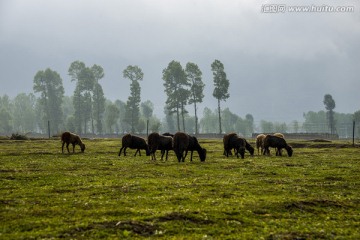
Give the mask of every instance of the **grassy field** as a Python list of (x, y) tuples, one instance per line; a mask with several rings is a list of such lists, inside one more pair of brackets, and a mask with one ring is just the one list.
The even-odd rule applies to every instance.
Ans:
[(120, 146), (120, 140), (92, 140), (86, 139), (87, 148), (84, 154), (61, 154), (61, 144), (59, 140), (0, 141), (0, 239), (99, 239), (103, 238), (110, 239), (160, 238), (165, 239), (360, 239), (360, 148), (346, 147), (345, 143), (319, 143), (293, 142), (294, 154), (292, 158), (271, 156), (245, 156), (244, 160), (233, 157), (225, 158), (222, 154), (221, 140), (201, 140), (201, 144), (208, 149), (207, 162), (201, 163), (196, 154), (193, 162), (178, 163), (172, 152), (168, 161), (156, 161), (152, 161), (144, 154), (133, 158), (134, 150), (128, 150), (128, 156), (117, 157)]

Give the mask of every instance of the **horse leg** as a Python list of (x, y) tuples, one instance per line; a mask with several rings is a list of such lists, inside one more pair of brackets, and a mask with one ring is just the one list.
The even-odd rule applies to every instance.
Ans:
[(69, 144), (71, 143), (66, 143), (66, 147), (69, 154), (70, 153), (69, 148)]
[(152, 151), (151, 156), (152, 156), (152, 160), (155, 160), (156, 162), (156, 150), (154, 151)]
[(119, 152), (118, 156), (120, 156), (122, 151), (124, 148), (125, 147), (121, 147)]

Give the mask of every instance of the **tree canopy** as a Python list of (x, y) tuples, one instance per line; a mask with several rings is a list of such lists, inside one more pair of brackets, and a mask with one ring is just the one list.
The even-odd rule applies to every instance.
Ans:
[(184, 70), (179, 62), (172, 60), (168, 65), (168, 67), (163, 70), (163, 77), (165, 90), (164, 90), (167, 95), (166, 106), (170, 113), (176, 113), (177, 127), (177, 131), (180, 131), (180, 114), (182, 115), (183, 123), (183, 131), (185, 131), (184, 114), (186, 113), (185, 106), (188, 100), (190, 92), (187, 88), (190, 84), (187, 79), (186, 74)]
[(123, 72), (123, 77), (128, 79), (131, 81), (130, 88), (130, 94), (127, 101), (126, 106), (125, 118), (124, 121), (131, 125), (131, 132), (134, 133), (135, 131), (139, 126), (138, 127), (139, 121), (140, 106), (141, 98), (141, 90), (140, 86), (139, 81), (143, 80), (144, 75), (140, 67), (136, 66), (133, 66), (129, 65)]
[(47, 123), (49, 120), (52, 133), (57, 133), (62, 122), (62, 110), (61, 105), (64, 94), (64, 90), (62, 80), (60, 76), (57, 72), (48, 68), (43, 71), (38, 71), (34, 77), (34, 82), (33, 89), (35, 93), (40, 93), (39, 104), (41, 108), (41, 112), (43, 121), (42, 128), (46, 129), (48, 124)]
[(190, 92), (189, 104), (194, 104), (195, 122), (195, 134), (199, 133), (198, 132), (198, 126), (197, 107), (197, 103), (201, 103), (203, 100), (204, 96), (203, 92), (205, 85), (202, 80), (202, 73), (198, 66), (194, 63), (188, 62), (186, 65), (185, 71), (187, 78), (191, 85)]

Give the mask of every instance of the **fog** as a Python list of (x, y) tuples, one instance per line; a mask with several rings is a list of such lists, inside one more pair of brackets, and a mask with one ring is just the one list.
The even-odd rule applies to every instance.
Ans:
[[(50, 68), (61, 75), (65, 89), (65, 95), (69, 96), (73, 94), (75, 84), (70, 81), (67, 71), (73, 61), (80, 60), (89, 66), (96, 64), (104, 67), (105, 77), (101, 81), (106, 98), (113, 100), (119, 99), (125, 102), (130, 92), (128, 80), (123, 78), (122, 71), (129, 65), (138, 65), (144, 71), (144, 79), (141, 83), (142, 93), (142, 101), (150, 100), (154, 103), (156, 115), (162, 116), (166, 96), (163, 85), (162, 70), (173, 60), (180, 61), (183, 67), (189, 62), (197, 63), (203, 73), (203, 80), (206, 85), (204, 102), (199, 105), (201, 113), (204, 106), (215, 110), (217, 102), (212, 95), (213, 87), (212, 73), (210, 65), (216, 58), (223, 63), (230, 83), (230, 98), (221, 105), (242, 117), (249, 113), (253, 115), (257, 123), (262, 119), (279, 122), (297, 120), (302, 121), (303, 112), (324, 110), (323, 100), (324, 94), (331, 94), (336, 102), (335, 112), (352, 113), (360, 109), (359, 79), (360, 59), (360, 1), (341, 1), (341, 6), (354, 6), (354, 12), (290, 12), (266, 13), (262, 11), (264, 5), (271, 4), (331, 6), (337, 6), (338, 2), (322, 0), (314, 1), (249, 1), (231, 0), (227, 1), (213, 0), (157, 0), (153, 1), (137, 0), (106, 1), (34, 0), (28, 1), (22, 0), (0, 1), (0, 95), (6, 94), (12, 97), (22, 92), (32, 92), (33, 78), (37, 71)], [(187, 107), (192, 116), (193, 108)]]

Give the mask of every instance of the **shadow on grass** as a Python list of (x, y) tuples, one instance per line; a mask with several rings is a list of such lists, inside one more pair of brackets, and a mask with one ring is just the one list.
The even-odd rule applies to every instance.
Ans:
[(348, 206), (346, 204), (330, 200), (322, 200), (314, 199), (316, 200), (300, 201), (294, 201), (289, 203), (285, 203), (285, 204), (284, 208), (287, 210), (292, 211), (294, 211), (313, 212), (326, 211), (327, 208), (347, 208)]
[(329, 234), (323, 233), (307, 233), (291, 232), (288, 232), (284, 233), (278, 233), (272, 234), (268, 237), (265, 239), (270, 240), (297, 240), (316, 239), (328, 239), (333, 237), (334, 236), (329, 236)]

